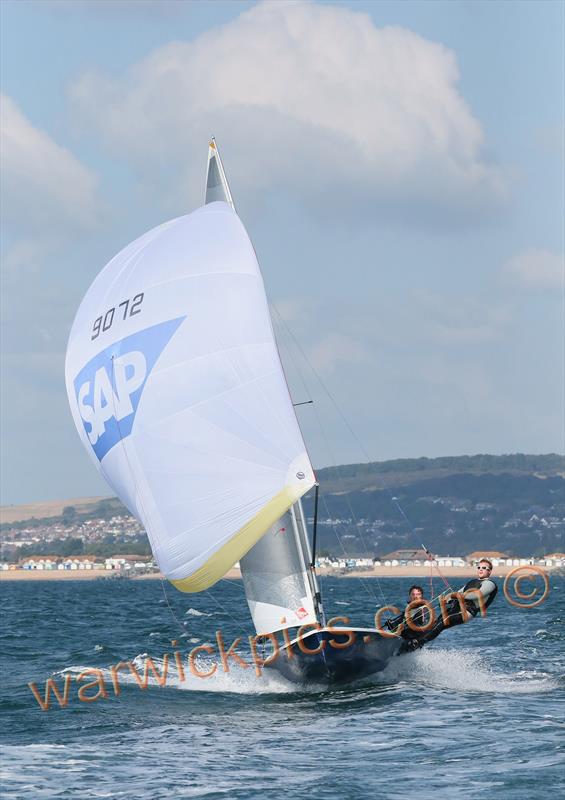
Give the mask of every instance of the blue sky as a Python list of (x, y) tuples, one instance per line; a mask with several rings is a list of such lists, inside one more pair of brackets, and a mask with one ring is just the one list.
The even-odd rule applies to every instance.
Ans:
[[(256, 246), (294, 398), (316, 400), (298, 412), (316, 466), (362, 460), (486, 452), (564, 452), (563, 169), (563, 2), (279, 2), (273, 3), (2, 0), (2, 359), (2, 504), (107, 493), (82, 450), (67, 405), (63, 378), (66, 338), (81, 297), (101, 267), (126, 243), (163, 220), (192, 210), (201, 203), (208, 135), (217, 136), (238, 210)], [(354, 440), (326, 393), (334, 397), (362, 445)]]

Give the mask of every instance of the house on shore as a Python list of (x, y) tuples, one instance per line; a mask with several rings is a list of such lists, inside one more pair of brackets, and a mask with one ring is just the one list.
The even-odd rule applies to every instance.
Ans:
[(445, 567), (455, 567), (462, 568), (466, 566), (466, 560), (459, 556), (436, 556), (432, 559), (429, 558), (426, 552), (422, 549), (409, 550), (405, 549), (401, 549), (392, 552), (374, 561), (375, 566), (395, 567), (399, 566), (418, 567), (426, 566)]
[(150, 570), (154, 568), (152, 557), (143, 555), (131, 554), (120, 554), (105, 559), (105, 570), (123, 570), (125, 571), (133, 569), (138, 570)]
[(378, 559), (382, 565), (386, 567), (407, 566), (421, 566), (430, 562), (426, 553), (423, 549), (399, 549), (385, 555)]
[(537, 563), (542, 566), (555, 567), (565, 567), (565, 553), (557, 552), (546, 555), (539, 559)]
[(494, 567), (502, 566), (507, 564), (508, 559), (512, 560), (511, 557), (504, 553), (498, 551), (478, 550), (480, 551), (475, 551), (469, 554), (465, 557), (468, 564), (475, 566), (479, 563), (480, 560), (485, 558), (491, 561)]

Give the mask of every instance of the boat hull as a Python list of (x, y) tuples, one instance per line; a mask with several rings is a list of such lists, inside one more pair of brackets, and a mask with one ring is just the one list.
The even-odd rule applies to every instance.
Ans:
[(374, 629), (349, 628), (345, 629), (324, 628), (309, 632), (295, 639), (281, 649), (277, 657), (265, 665), (266, 669), (278, 671), (285, 679), (298, 684), (324, 683), (333, 684), (345, 684), (384, 670), (391, 658), (399, 654), (403, 641), (399, 636), (386, 636)]

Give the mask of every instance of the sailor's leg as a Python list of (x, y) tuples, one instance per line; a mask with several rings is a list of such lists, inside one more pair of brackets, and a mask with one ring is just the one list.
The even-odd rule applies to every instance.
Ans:
[(440, 614), (430, 629), (418, 637), (417, 641), (419, 646), (420, 646), (436, 638), (448, 626), (442, 615)]
[(416, 649), (428, 643), (436, 638), (447, 628), (462, 624), (466, 621), (461, 610), (458, 606), (452, 607), (449, 609), (447, 614), (440, 614), (431, 628), (420, 635), (409, 644), (406, 649), (411, 650)]

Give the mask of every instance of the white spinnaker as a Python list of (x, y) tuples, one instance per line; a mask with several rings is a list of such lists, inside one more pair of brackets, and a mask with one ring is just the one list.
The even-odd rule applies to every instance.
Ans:
[[(315, 481), (291, 402), (275, 344), (263, 284), (253, 247), (238, 217), (226, 202), (213, 202), (192, 213), (154, 229), (121, 251), (100, 273), (85, 296), (71, 329), (66, 360), (67, 391), (77, 431), (101, 473), (147, 530), (157, 562), (168, 579), (185, 591), (198, 591), (216, 582)], [(136, 297), (135, 315), (129, 312)]]

